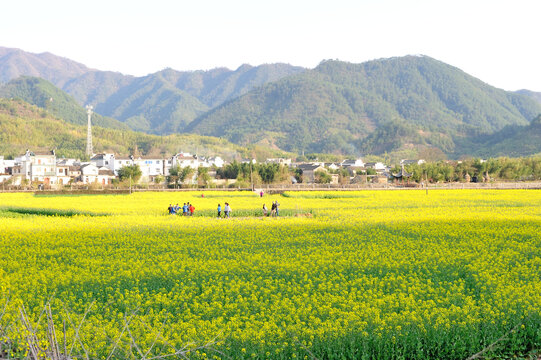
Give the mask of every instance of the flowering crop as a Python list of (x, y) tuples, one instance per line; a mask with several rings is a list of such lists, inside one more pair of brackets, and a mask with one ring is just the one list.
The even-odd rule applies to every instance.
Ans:
[[(505, 356), (541, 348), (541, 193), (536, 191), (464, 190), (410, 191), (302, 192), (260, 196), (247, 192), (189, 192), (108, 195), (50, 196), (23, 194), (0, 194), (0, 287), (8, 305), (0, 324), (15, 324), (21, 305), (36, 323), (46, 301), (50, 301), (53, 316), (60, 325), (69, 316), (77, 329), (81, 342), (74, 342), (76, 328), (68, 325), (66, 343), (94, 358), (105, 357), (118, 344), (114, 357), (125, 358), (134, 353), (164, 354), (190, 343), (196, 346), (215, 340), (210, 347), (194, 349), (188, 355), (194, 358), (353, 358), (464, 358), (476, 353), (507, 333), (496, 351)], [(189, 202), (197, 207), (193, 217), (167, 215), (168, 204)], [(280, 202), (280, 218), (261, 217), (262, 203)], [(233, 218), (216, 218), (216, 205), (230, 202)], [(12, 325), (5, 333), (15, 340), (22, 330)], [(129, 320), (129, 331), (122, 331)]]

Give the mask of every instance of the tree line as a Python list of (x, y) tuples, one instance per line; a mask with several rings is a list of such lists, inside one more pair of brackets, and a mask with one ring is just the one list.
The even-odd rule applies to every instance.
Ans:
[[(405, 170), (413, 175), (409, 179), (418, 182), (424, 181), (435, 182), (451, 182), (472, 181), (483, 182), (481, 181), (503, 180), (524, 181), (541, 180), (541, 157), (513, 158), (502, 157), (485, 160), (477, 159), (471, 159), (460, 161), (448, 161), (428, 162), (420, 165), (414, 164), (405, 166)], [(397, 165), (391, 172), (397, 172), (401, 169)]]

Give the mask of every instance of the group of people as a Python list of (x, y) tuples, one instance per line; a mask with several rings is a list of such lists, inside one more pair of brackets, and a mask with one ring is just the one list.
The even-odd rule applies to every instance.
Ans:
[(187, 201), (181, 208), (178, 203), (175, 205), (170, 204), (168, 208), (168, 213), (172, 215), (176, 215), (179, 214), (180, 216), (180, 212), (182, 209), (182, 215), (185, 216), (193, 216), (193, 215), (195, 211), (195, 207)]
[[(225, 218), (229, 218), (232, 211), (231, 207), (230, 207), (229, 203), (226, 202), (223, 208), (223, 217)], [(222, 209), (221, 204), (218, 204), (217, 211), (217, 217), (222, 217)]]
[(279, 205), (278, 201), (273, 201), (271, 207), (271, 211), (269, 215), (268, 210), (265, 204), (263, 204), (263, 215), (266, 216), (279, 216)]
[[(180, 215), (182, 209), (182, 216), (193, 216), (195, 211), (195, 207), (187, 201), (181, 208), (178, 203), (175, 205), (170, 204), (168, 208), (168, 213), (171, 215)], [(221, 204), (218, 204), (217, 209), (217, 217), (219, 218), (223, 217), (228, 219), (231, 215), (232, 209), (228, 202), (226, 202), (222, 208)], [(278, 201), (273, 201), (272, 204), (270, 214), (265, 204), (263, 204), (263, 216), (270, 216), (272, 217), (279, 216), (279, 205)]]

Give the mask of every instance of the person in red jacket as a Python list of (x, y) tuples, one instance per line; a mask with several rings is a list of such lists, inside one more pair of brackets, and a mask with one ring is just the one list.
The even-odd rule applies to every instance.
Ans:
[(195, 210), (195, 206), (194, 208), (193, 204), (190, 204), (189, 210), (190, 214), (190, 216), (193, 216)]

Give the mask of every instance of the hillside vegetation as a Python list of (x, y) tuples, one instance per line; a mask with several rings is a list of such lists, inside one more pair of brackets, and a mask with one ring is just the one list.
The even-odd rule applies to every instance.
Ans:
[(167, 69), (142, 77), (124, 75), (120, 73), (94, 70), (67, 59), (48, 54), (32, 54), (16, 49), (0, 48), (0, 81), (26, 74), (41, 77), (52, 82), (28, 78), (13, 80), (5, 86), (3, 96), (23, 99), (44, 109), (49, 114), (75, 124), (83, 124), (87, 121), (83, 104), (93, 104), (97, 114), (94, 123), (105, 127), (126, 128), (153, 134), (192, 133), (223, 138), (242, 146), (257, 146), (270, 152), (284, 150), (299, 154), (304, 153), (333, 154), (339, 156), (354, 156), (372, 154), (396, 157), (423, 157), (434, 160), (447, 157), (454, 158), (476, 154), (480, 156), (513, 155), (528, 155), (537, 150), (538, 128), (528, 124), (541, 113), (541, 94), (527, 90), (509, 92), (492, 87), (454, 67), (426, 56), (410, 56), (376, 60), (358, 64), (336, 61), (324, 61), (311, 70), (285, 64), (243, 65), (235, 70), (220, 68), (204, 71), (179, 71)]
[[(86, 126), (70, 124), (43, 113), (41, 109), (20, 100), (9, 100), (0, 98), (0, 155), (13, 157), (23, 153), (26, 149), (39, 150), (45, 150), (56, 149), (59, 157), (85, 158), (86, 136)], [(229, 160), (237, 159), (248, 156), (254, 156), (261, 159), (265, 157), (277, 156), (281, 154), (256, 147), (243, 148), (222, 139), (190, 134), (178, 134), (166, 136), (158, 136), (137, 132), (99, 127), (95, 126), (93, 130), (93, 145), (95, 153), (104, 152), (111, 152), (122, 155), (130, 154), (155, 156), (159, 157), (171, 155), (180, 151), (190, 152), (205, 156), (219, 155)]]
[[(11, 81), (0, 88), (0, 97), (5, 98), (9, 98), (20, 99), (31, 104), (35, 105), (43, 110), (42, 116), (53, 116), (74, 124), (80, 125), (87, 124), (87, 112), (85, 108), (78, 104), (75, 99), (49, 82), (40, 78), (24, 76)], [(113, 118), (107, 117), (94, 113), (92, 117), (93, 124), (103, 127), (128, 130), (129, 127)]]
[[(232, 141), (241, 144), (270, 138), (281, 147), (290, 150), (360, 152), (377, 153), (394, 150), (397, 143), (422, 145), (426, 144), (450, 154), (455, 152), (455, 140), (482, 134), (496, 132), (509, 125), (526, 125), (541, 112), (541, 105), (529, 97), (494, 88), (470, 76), (458, 69), (428, 57), (409, 56), (356, 64), (334, 61), (323, 62), (315, 69), (262, 86), (199, 117), (185, 130), (212, 136), (225, 136)], [(376, 140), (374, 131), (387, 124), (409, 128), (409, 139), (401, 139), (402, 132), (380, 134)]]

